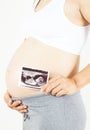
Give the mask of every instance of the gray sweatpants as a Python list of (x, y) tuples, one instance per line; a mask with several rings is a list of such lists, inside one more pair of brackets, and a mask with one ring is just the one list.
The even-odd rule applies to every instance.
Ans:
[(80, 92), (79, 92), (70, 96), (64, 95), (66, 96), (57, 97), (50, 95), (40, 94), (33, 96), (22, 98), (23, 105), (24, 104), (28, 105), (28, 108), (29, 112), (23, 115), (23, 130), (85, 130), (86, 116), (85, 110)]

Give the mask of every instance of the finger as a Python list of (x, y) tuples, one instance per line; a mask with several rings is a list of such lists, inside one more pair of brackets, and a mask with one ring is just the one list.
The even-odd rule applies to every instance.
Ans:
[(59, 91), (56, 95), (57, 97), (60, 96), (66, 95), (66, 94), (65, 90), (63, 90)]
[(58, 80), (55, 81), (55, 82), (51, 84), (45, 89), (45, 93), (47, 94), (51, 92), (52, 92), (53, 89), (58, 87), (60, 85), (60, 81)]
[(55, 82), (58, 78), (59, 77), (55, 77), (51, 79), (50, 79), (47, 84), (42, 87), (41, 90), (42, 91), (44, 91), (48, 88), (46, 87), (50, 87), (51, 83), (52, 85), (54, 81)]
[(27, 110), (29, 108), (25, 105), (22, 105), (15, 107), (15, 110), (19, 111), (23, 110)]
[(52, 95), (56, 95), (58, 92), (62, 90), (60, 84), (58, 87), (54, 88), (51, 92)]
[(20, 105), (21, 105), (22, 102), (19, 100), (15, 101), (14, 100), (11, 104), (7, 104), (10, 106), (8, 107), (14, 108)]
[(4, 95), (4, 100), (8, 106), (9, 105), (13, 103), (12, 102), (11, 96), (7, 91)]
[(29, 111), (25, 109), (19, 111), (17, 112), (23, 113), (27, 113)]
[(57, 78), (59, 77), (53, 79), (49, 82), (48, 83), (44, 88), (44, 90), (42, 87), (42, 91), (48, 94), (49, 93), (51, 92), (53, 88), (57, 87), (60, 83), (60, 80)]

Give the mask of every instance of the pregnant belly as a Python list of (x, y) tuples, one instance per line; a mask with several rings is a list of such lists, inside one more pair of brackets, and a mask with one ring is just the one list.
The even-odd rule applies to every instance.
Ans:
[(64, 52), (53, 47), (48, 46), (33, 38), (29, 38), (24, 41), (15, 53), (10, 62), (7, 68), (6, 77), (6, 82), (8, 90), (12, 96), (17, 97), (22, 97), (29, 96), (41, 93), (40, 89), (35, 89), (27, 87), (21, 87), (20, 84), (20, 76), (21, 68), (23, 67), (36, 68), (42, 70), (49, 71), (49, 78), (56, 74), (56, 73), (60, 74), (64, 76), (72, 76), (75, 72), (76, 74), (77, 68), (78, 65), (77, 65), (79, 57), (75, 55)]

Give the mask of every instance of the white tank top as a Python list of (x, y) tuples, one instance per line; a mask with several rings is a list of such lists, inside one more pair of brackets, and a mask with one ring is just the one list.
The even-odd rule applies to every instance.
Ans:
[[(35, 13), (33, 4), (29, 3), (24, 4), (26, 5), (24, 9), (25, 14), (24, 19), (24, 29), (25, 37), (29, 37), (31, 36), (38, 39), (39, 40), (46, 44), (57, 48), (70, 53), (74, 54), (79, 55), (82, 48), (85, 43), (90, 27), (90, 25), (85, 26), (81, 26), (73, 24), (65, 15), (64, 12), (64, 6), (65, 0), (52, 0), (49, 4), (44, 7), (40, 11), (36, 12)], [(27, 2), (27, 1), (28, 0), (24, 1)], [(31, 9), (30, 7), (31, 5)]]

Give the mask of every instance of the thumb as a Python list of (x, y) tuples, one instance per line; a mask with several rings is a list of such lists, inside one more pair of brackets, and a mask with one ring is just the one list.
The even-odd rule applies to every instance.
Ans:
[(12, 97), (8, 91), (6, 91), (6, 93), (4, 95), (4, 100), (7, 104), (8, 105), (12, 104)]

